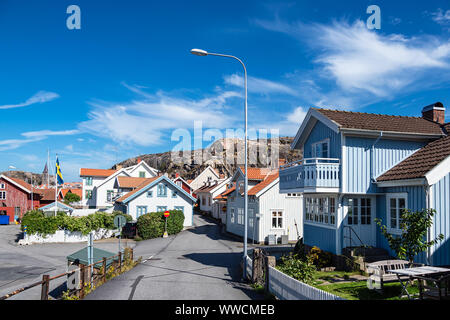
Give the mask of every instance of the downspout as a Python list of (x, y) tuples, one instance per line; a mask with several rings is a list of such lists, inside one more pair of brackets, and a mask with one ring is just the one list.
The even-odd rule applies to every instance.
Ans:
[(371, 150), (371, 155), (370, 170), (371, 182), (374, 183), (376, 182), (376, 180), (374, 176), (374, 149), (375, 145), (376, 145), (383, 135), (383, 131), (380, 131), (380, 135), (378, 137), (372, 145)]
[[(428, 183), (428, 181), (427, 180), (425, 187), (424, 185), (425, 192), (426, 206), (427, 210), (431, 209), (431, 193), (430, 191), (431, 187)], [(428, 265), (432, 265), (432, 248), (428, 246), (427, 251), (426, 259)], [(431, 227), (428, 229), (427, 234), (427, 242), (431, 241), (432, 237), (432, 232), (431, 228), (433, 227), (434, 223), (433, 223)]]

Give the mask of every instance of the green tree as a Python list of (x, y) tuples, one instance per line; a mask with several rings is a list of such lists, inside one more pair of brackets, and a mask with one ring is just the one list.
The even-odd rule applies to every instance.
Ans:
[(67, 204), (74, 203), (72, 202), (77, 202), (81, 201), (81, 197), (76, 194), (69, 192), (67, 192), (64, 198), (64, 202)]
[(412, 211), (408, 209), (404, 209), (400, 215), (400, 228), (401, 232), (399, 235), (391, 234), (388, 230), (387, 226), (383, 225), (381, 220), (377, 218), (375, 221), (379, 226), (383, 235), (387, 240), (390, 247), (396, 254), (399, 259), (408, 259), (409, 263), (413, 263), (414, 257), (418, 254), (425, 251), (430, 247), (443, 240), (444, 236), (440, 233), (434, 240), (427, 241), (426, 238), (428, 230), (433, 225), (433, 217), (436, 212), (434, 209), (425, 209), (421, 211)]

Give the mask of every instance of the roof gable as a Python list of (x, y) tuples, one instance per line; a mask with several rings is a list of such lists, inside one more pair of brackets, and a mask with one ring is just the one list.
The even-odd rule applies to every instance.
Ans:
[(144, 192), (162, 181), (164, 181), (168, 183), (183, 194), (185, 195), (194, 202), (197, 200), (183, 189), (177, 185), (171, 180), (165, 176), (160, 176), (158, 177), (148, 178), (140, 185), (135, 189), (131, 191), (124, 195), (115, 202), (126, 203), (132, 200), (144, 193)]
[(80, 176), (84, 176), (103, 177), (108, 177), (117, 172), (117, 170), (101, 169), (100, 169), (80, 168)]
[(4, 175), (0, 175), (0, 178), (2, 178), (6, 181), (12, 184), (22, 190), (28, 193), (31, 193), (31, 185), (20, 179), (16, 178), (8, 177)]

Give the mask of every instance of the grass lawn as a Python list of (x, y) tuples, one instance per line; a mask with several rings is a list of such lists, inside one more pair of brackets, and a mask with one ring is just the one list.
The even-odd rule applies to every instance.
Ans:
[[(373, 290), (368, 289), (365, 281), (355, 281), (357, 282), (345, 283), (340, 283), (324, 285), (315, 285), (315, 287), (339, 296), (349, 300), (408, 300), (407, 297), (400, 299), (399, 296), (402, 290), (401, 283), (388, 283), (383, 285), (383, 295)], [(417, 294), (420, 292), (416, 284), (415, 286), (408, 286), (407, 288), (410, 295)]]
[(325, 282), (326, 281), (331, 282), (333, 279), (346, 280), (350, 277), (354, 275), (360, 275), (360, 272), (356, 271), (355, 272), (335, 271), (316, 271), (314, 275), (314, 280), (313, 284), (315, 285), (319, 285)]

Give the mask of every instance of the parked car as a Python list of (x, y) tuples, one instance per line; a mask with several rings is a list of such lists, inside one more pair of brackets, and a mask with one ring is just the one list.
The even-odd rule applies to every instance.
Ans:
[(123, 228), (122, 231), (122, 236), (125, 238), (135, 238), (137, 234), (137, 222), (127, 222)]

